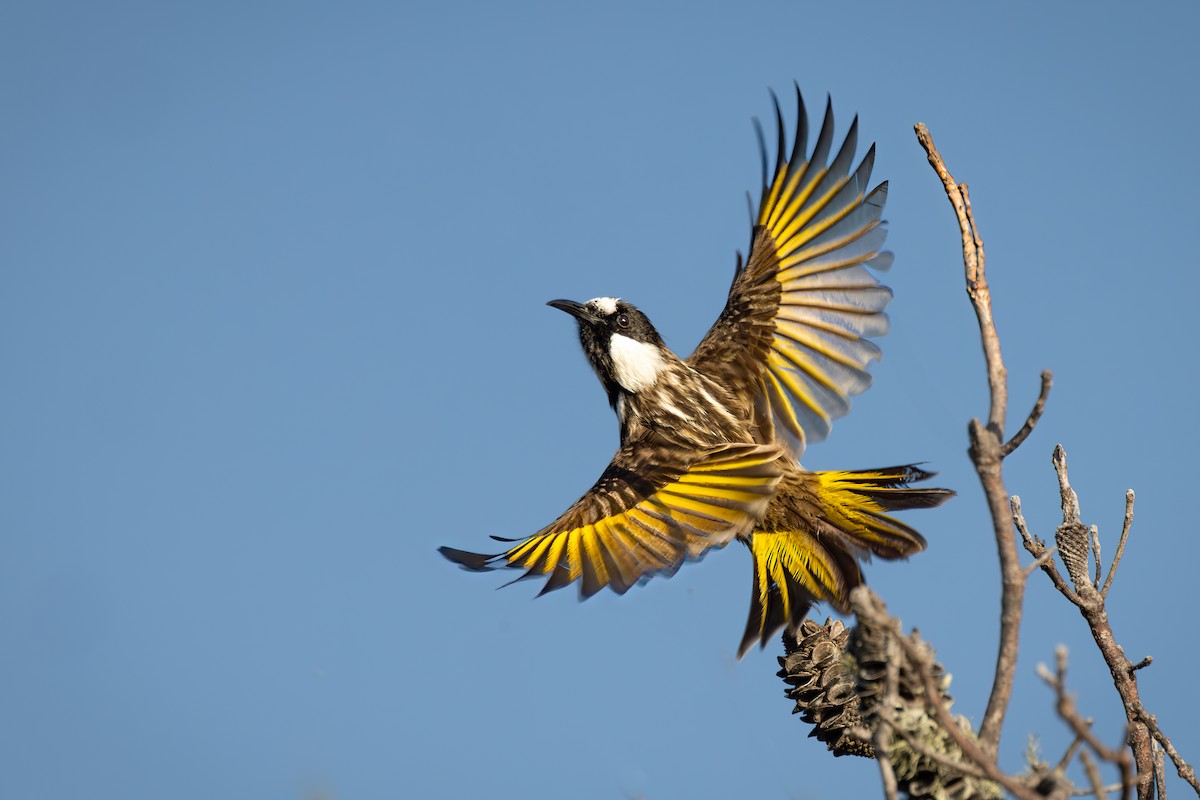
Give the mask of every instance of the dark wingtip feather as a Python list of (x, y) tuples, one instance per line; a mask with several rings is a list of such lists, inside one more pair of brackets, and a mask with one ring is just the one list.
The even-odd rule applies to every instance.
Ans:
[(831, 97), (827, 94), (826, 108), (817, 140), (809, 160), (813, 164), (819, 167), (825, 167), (832, 147), (835, 123)]
[(768, 170), (767, 153), (765, 141), (765, 134), (763, 130), (761, 122), (756, 115), (751, 119), (754, 127), (760, 155), (761, 173), (762, 174), (761, 185), (765, 192), (768, 182)]
[(469, 552), (443, 546), (438, 548), (438, 552), (448, 560), (467, 570), (478, 572), (491, 571), (495, 568), (488, 563), (496, 556)]
[(849, 129), (845, 137), (837, 155), (834, 160), (834, 164), (844, 163), (848, 166), (858, 145), (859, 129), (859, 116), (855, 114)]
[(549, 577), (542, 589), (538, 592), (537, 597), (541, 597), (550, 592), (564, 587), (571, 584), (576, 579), (571, 577), (570, 570), (560, 563), (549, 573)]
[(808, 130), (808, 118), (806, 108), (798, 81), (794, 81), (797, 103), (798, 113), (796, 134), (793, 143), (792, 153), (789, 160), (791, 165), (798, 165), (804, 161), (804, 155), (807, 150)]
[(773, 90), (769, 90), (773, 104), (776, 120), (777, 139), (776, 144), (777, 157), (775, 170), (777, 174), (785, 162), (785, 155), (786, 135), (784, 122), (780, 104), (776, 95)]
[(855, 172), (855, 178), (858, 183), (859, 189), (864, 195), (868, 193), (867, 186), (869, 183), (876, 155), (876, 144), (872, 142)]

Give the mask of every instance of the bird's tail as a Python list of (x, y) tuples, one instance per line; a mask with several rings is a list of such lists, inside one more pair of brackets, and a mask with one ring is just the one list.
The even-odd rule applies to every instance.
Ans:
[(769, 514), (762, 527), (755, 530), (749, 543), (753, 559), (753, 588), (749, 618), (739, 650), (739, 658), (756, 642), (762, 646), (782, 628), (798, 626), (814, 602), (826, 601), (839, 611), (847, 612), (849, 591), (862, 583), (858, 560), (872, 554), (888, 560), (906, 557), (925, 548), (926, 541), (918, 532), (884, 512), (938, 506), (955, 494), (952, 490), (912, 488), (908, 485), (931, 477), (935, 474), (910, 465), (870, 470), (801, 473), (789, 490), (799, 512), (782, 515), (789, 524), (781, 525)]

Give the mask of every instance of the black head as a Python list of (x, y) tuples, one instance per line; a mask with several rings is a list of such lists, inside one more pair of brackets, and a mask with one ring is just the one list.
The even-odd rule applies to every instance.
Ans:
[(614, 298), (600, 296), (583, 304), (567, 300), (553, 300), (547, 304), (573, 315), (578, 322), (581, 345), (592, 366), (608, 393), (610, 401), (615, 406), (619, 392), (636, 393), (654, 384), (669, 354), (660, 336), (644, 313), (632, 305)]

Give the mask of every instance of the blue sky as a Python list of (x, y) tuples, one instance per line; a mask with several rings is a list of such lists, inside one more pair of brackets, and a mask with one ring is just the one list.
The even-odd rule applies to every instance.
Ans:
[[(907, 564), (872, 564), (867, 578), (895, 612), (933, 641), (953, 678), (957, 712), (980, 719), (996, 647), (998, 577), (984, 504), (965, 452), (967, 419), (986, 414), (984, 374), (951, 210), (911, 131), (924, 120), (959, 178), (969, 183), (983, 235), (1012, 388), (1012, 430), (1035, 398), (1040, 369), (1054, 369), (1056, 385), (1040, 428), (1007, 464), (1008, 487), (1046, 538), (1059, 518), (1050, 449), (1063, 442), (1087, 522), (1099, 523), (1107, 561), (1119, 532), (1125, 488), (1139, 492), (1133, 538), (1110, 598), (1113, 627), (1132, 658), (1156, 657), (1140, 675), (1144, 699), (1185, 754), (1200, 758), (1195, 636), (1197, 543), (1190, 506), (1196, 436), (1193, 298), (1200, 286), (1194, 245), (1197, 4), (1000, 4), (678, 3), (412, 4), (47, 2), (0, 9), (0, 220), (0, 365), (4, 378), (0, 439), (0, 795), (8, 797), (238, 797), (821, 798), (875, 795), (874, 763), (828, 757), (790, 710), (775, 672), (779, 647), (734, 660), (750, 594), (749, 555), (734, 547), (619, 598), (605, 594), (580, 605), (569, 591), (533, 601), (534, 587), (460, 572), (437, 556), (435, 546), (484, 547), (487, 534), (527, 535), (550, 521), (594, 481), (615, 447), (617, 427), (566, 317), (543, 302), (616, 294), (644, 308), (675, 350), (689, 352), (719, 311), (735, 254), (748, 238), (744, 196), (759, 174), (750, 118), (769, 114), (768, 86), (786, 92), (795, 78), (816, 106), (831, 92), (841, 131), (859, 112), (864, 140), (878, 142), (877, 179), (890, 178), (892, 325), (872, 388), (804, 460), (810, 468), (858, 468), (925, 460), (961, 495), (942, 510), (907, 515), (931, 546)], [(1001, 756), (1017, 770), (1031, 732), (1055, 760), (1068, 740), (1034, 671), (1060, 641), (1072, 648), (1071, 684), (1107, 742), (1120, 739), (1120, 707), (1081, 618), (1036, 575), (1029, 592), (1020, 673)]]

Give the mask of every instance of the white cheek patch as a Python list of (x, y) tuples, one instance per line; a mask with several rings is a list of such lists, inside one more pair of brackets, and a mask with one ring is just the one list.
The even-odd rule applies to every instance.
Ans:
[(636, 393), (651, 387), (657, 380), (658, 375), (665, 365), (661, 351), (657, 346), (637, 341), (621, 334), (613, 334), (610, 343), (610, 353), (614, 367), (614, 375), (618, 383), (627, 391)]
[(604, 316), (615, 314), (618, 298), (606, 297), (598, 297), (588, 301), (586, 305), (594, 308)]

